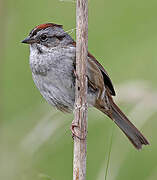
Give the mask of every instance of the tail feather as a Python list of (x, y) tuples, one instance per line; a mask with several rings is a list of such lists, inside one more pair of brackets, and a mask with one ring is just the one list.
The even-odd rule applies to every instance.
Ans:
[(142, 134), (128, 119), (125, 115), (113, 101), (111, 98), (110, 102), (111, 106), (111, 110), (110, 114), (106, 113), (106, 111), (105, 110), (101, 108), (100, 110), (102, 111), (110, 117), (116, 124), (125, 134), (131, 142), (135, 147), (135, 148), (139, 150), (140, 149), (142, 148), (142, 145), (147, 145), (150, 143), (147, 140)]

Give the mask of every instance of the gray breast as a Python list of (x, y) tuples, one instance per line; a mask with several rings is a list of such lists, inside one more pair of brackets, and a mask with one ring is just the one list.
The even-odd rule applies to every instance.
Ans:
[[(69, 110), (73, 109), (75, 93), (75, 89), (74, 84), (75, 79), (73, 75), (74, 67), (73, 68), (73, 63), (75, 56), (75, 52), (73, 49), (73, 53), (66, 52), (66, 49), (62, 49), (62, 51), (54, 51), (53, 53), (38, 55), (39, 54), (34, 54), (30, 55), (30, 64), (32, 71), (33, 79), (36, 85), (43, 96), (50, 104), (59, 108), (58, 106), (66, 106)], [(36, 56), (35, 58), (33, 57)]]
[[(42, 95), (46, 100), (47, 102), (61, 110), (65, 109), (68, 110), (72, 110), (74, 106), (75, 96), (75, 86), (74, 67), (73, 63), (75, 62), (75, 47), (71, 47), (69, 48), (61, 48), (59, 49), (57, 48), (52, 51), (40, 54), (36, 51), (32, 51), (30, 54), (30, 65), (32, 72), (33, 79), (37, 87)], [(93, 106), (95, 102), (96, 94), (95, 90), (94, 90), (89, 87), (88, 92), (87, 99), (89, 106)]]

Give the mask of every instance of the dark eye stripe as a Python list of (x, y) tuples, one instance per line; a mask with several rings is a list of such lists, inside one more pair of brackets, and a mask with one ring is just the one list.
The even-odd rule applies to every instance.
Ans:
[(64, 40), (62, 39), (66, 36), (64, 35), (62, 35), (60, 36), (54, 36), (59, 40)]

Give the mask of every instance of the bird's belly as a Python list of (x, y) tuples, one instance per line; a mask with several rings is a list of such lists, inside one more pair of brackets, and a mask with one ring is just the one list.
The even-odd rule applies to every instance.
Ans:
[(75, 89), (72, 77), (70, 76), (72, 75), (58, 74), (51, 72), (50, 73), (48, 72), (49, 73), (45, 76), (38, 74), (31, 74), (33, 75), (33, 79), (37, 87), (42, 95), (46, 100), (49, 103), (59, 109), (65, 111), (70, 111), (73, 109), (75, 98)]
[[(42, 95), (46, 100), (48, 103), (54, 106), (58, 109), (64, 111), (72, 111), (74, 107), (75, 99), (75, 80), (71, 73), (56, 73), (56, 71), (50, 71), (52, 72), (48, 72), (46, 76), (41, 75), (32, 73), (33, 78), (34, 82)], [(87, 101), (89, 106), (93, 106), (95, 103), (96, 98), (96, 94), (89, 89), (88, 90), (87, 97)]]

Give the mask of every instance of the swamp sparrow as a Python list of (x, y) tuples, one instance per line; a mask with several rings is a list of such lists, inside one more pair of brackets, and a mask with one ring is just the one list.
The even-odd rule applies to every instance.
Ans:
[[(74, 40), (64, 31), (62, 26), (56, 24), (49, 23), (36, 26), (30, 33), (28, 37), (21, 42), (26, 43), (30, 45), (30, 65), (34, 82), (37, 87), (42, 95), (46, 100), (50, 104), (60, 110), (64, 112), (70, 112), (74, 109), (75, 97), (75, 80), (76, 76), (75, 72), (76, 64), (76, 44)], [(88, 105), (97, 108), (113, 120), (116, 124), (125, 134), (131, 142), (137, 149), (141, 149), (143, 144), (144, 145), (150, 144), (146, 139), (140, 132), (128, 119), (125, 115), (113, 101), (112, 96), (115, 96), (115, 91), (112, 83), (107, 73), (98, 61), (88, 52), (87, 69), (87, 76), (88, 82), (87, 99)]]

